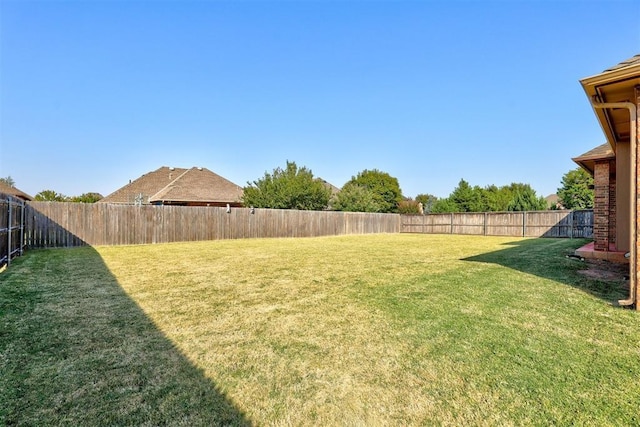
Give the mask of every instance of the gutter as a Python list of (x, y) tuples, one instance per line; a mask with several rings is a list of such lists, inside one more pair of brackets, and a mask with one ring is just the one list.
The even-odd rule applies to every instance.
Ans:
[(631, 102), (626, 102), (604, 103), (597, 100), (597, 95), (590, 99), (593, 109), (604, 109), (625, 108), (629, 110), (630, 116), (630, 152), (631, 156), (630, 191), (630, 217), (631, 231), (630, 254), (629, 296), (627, 299), (618, 301), (619, 306), (630, 306), (636, 303), (636, 276), (637, 268), (636, 255), (637, 231), (636, 215), (637, 211), (637, 137), (637, 108), (635, 104)]

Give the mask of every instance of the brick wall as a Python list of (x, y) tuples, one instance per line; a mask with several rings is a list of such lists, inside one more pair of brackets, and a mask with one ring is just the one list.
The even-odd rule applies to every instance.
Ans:
[(597, 251), (608, 251), (610, 239), (610, 201), (611, 188), (610, 184), (611, 170), (611, 162), (607, 160), (595, 162), (594, 175), (594, 185), (595, 189), (594, 200), (594, 249)]
[(610, 168), (609, 183), (609, 242), (615, 245), (617, 241), (617, 231), (616, 227), (617, 217), (616, 213), (617, 209), (616, 204), (616, 166), (615, 160), (610, 160), (610, 163), (609, 170)]

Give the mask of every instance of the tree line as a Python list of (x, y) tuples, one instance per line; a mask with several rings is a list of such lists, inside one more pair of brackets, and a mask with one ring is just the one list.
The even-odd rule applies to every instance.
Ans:
[[(298, 167), (295, 162), (287, 161), (284, 168), (278, 167), (260, 178), (250, 182), (244, 187), (243, 204), (248, 207), (281, 209), (324, 210), (413, 214), (459, 212), (520, 211), (542, 210), (558, 208), (571, 209), (585, 209), (593, 207), (593, 178), (583, 169), (577, 168), (565, 174), (558, 189), (558, 204), (550, 207), (545, 199), (537, 194), (529, 184), (513, 183), (499, 187), (495, 185), (485, 187), (473, 186), (463, 179), (447, 198), (441, 198), (425, 193), (412, 198), (403, 196), (398, 179), (385, 172), (375, 169), (365, 169), (354, 176), (339, 189), (314, 176), (311, 170), (306, 167)], [(35, 200), (93, 203), (103, 198), (102, 194), (91, 192), (69, 197), (51, 190), (43, 190), (35, 195)], [(15, 187), (15, 181), (9, 176), (0, 180), (11, 187)]]
[[(67, 196), (52, 190), (44, 190), (34, 195), (34, 200), (39, 201), (75, 202), (82, 203), (95, 203), (104, 197), (100, 193), (92, 192), (84, 193), (78, 196)], [(0, 182), (1, 182), (10, 187), (15, 188), (15, 180), (10, 176), (0, 178)]]
[(415, 199), (403, 196), (397, 178), (377, 169), (361, 171), (350, 179), (339, 191), (333, 192), (330, 186), (322, 180), (313, 176), (312, 171), (305, 167), (298, 167), (295, 162), (287, 162), (284, 168), (275, 168), (272, 173), (266, 172), (263, 177), (251, 182), (244, 189), (243, 203), (247, 206), (262, 208), (298, 209), (393, 213), (412, 214), (458, 212), (527, 211), (565, 208), (566, 209), (584, 209), (593, 207), (593, 179), (587, 172), (580, 168), (570, 171), (562, 177), (562, 185), (558, 190), (559, 203), (550, 207), (545, 198), (537, 195), (535, 191), (529, 184), (515, 183), (499, 187), (494, 184), (486, 187), (472, 186), (463, 179), (447, 198), (438, 198), (430, 194), (418, 194)]

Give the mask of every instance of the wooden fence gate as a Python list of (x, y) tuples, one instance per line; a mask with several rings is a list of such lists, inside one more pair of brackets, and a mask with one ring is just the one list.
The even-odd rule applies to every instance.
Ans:
[(13, 257), (23, 254), (24, 247), (25, 202), (19, 199), (4, 194), (0, 194), (0, 268), (10, 264)]

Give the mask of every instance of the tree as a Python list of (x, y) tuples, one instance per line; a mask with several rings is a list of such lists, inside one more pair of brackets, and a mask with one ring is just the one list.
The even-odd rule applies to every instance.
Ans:
[(10, 175), (5, 178), (0, 178), (0, 182), (1, 182), (12, 188), (15, 187), (15, 182)]
[(544, 197), (538, 197), (533, 189), (527, 184), (523, 187), (517, 189), (513, 192), (513, 196), (507, 208), (508, 211), (522, 211), (547, 210), (547, 203)]
[(43, 190), (35, 195), (34, 198), (37, 201), (56, 201), (61, 202), (68, 201), (68, 197), (62, 194), (60, 194), (52, 190)]
[(424, 213), (424, 206), (421, 211), (420, 206), (420, 202), (417, 201), (410, 198), (406, 198), (399, 203), (398, 208), (398, 213), (403, 214), (416, 215)]
[(79, 196), (75, 196), (70, 199), (69, 201), (73, 202), (84, 203), (94, 203), (102, 199), (103, 197), (100, 193), (90, 192), (89, 193), (85, 193)]
[(449, 197), (450, 201), (454, 203), (457, 207), (457, 212), (482, 212), (488, 210), (484, 198), (483, 190), (478, 186), (471, 187), (464, 179), (461, 179), (458, 185), (454, 190)]
[(322, 180), (315, 179), (311, 170), (304, 167), (298, 168), (295, 162), (287, 161), (285, 169), (277, 168), (270, 174), (265, 172), (264, 178), (251, 182), (244, 189), (243, 200), (244, 206), (252, 206), (260, 208), (313, 210), (321, 210), (327, 208), (331, 192)]
[(337, 193), (332, 201), (332, 208), (337, 211), (362, 212), (381, 212), (381, 207), (373, 191), (367, 187), (353, 183), (348, 183), (343, 186), (340, 192)]
[(449, 198), (445, 198), (441, 199), (438, 199), (434, 204), (430, 213), (448, 213), (459, 212), (458, 205)]
[(583, 169), (579, 167), (566, 173), (562, 179), (562, 187), (558, 188), (557, 194), (560, 202), (566, 209), (588, 209), (593, 208), (594, 203), (593, 178)]
[(491, 185), (484, 188), (484, 198), (487, 209), (486, 211), (497, 212), (507, 211), (509, 204), (513, 198), (513, 194), (509, 187), (505, 186), (501, 187), (497, 187), (496, 185)]
[(402, 201), (402, 193), (397, 178), (391, 176), (387, 173), (375, 169), (371, 170), (364, 170), (360, 172), (344, 186), (353, 184), (361, 186), (371, 191), (375, 201), (379, 207), (379, 212), (397, 212), (399, 203)]
[(448, 198), (437, 200), (433, 205), (431, 209), (431, 213), (466, 212), (516, 211), (543, 210), (547, 208), (546, 200), (542, 197), (538, 197), (529, 184), (513, 183), (507, 186), (499, 187), (492, 185), (482, 188), (478, 186), (472, 186), (462, 178), (458, 185)]
[(423, 204), (423, 211), (425, 214), (431, 212), (435, 203), (439, 200), (436, 196), (429, 194), (418, 194), (415, 199), (418, 202)]

